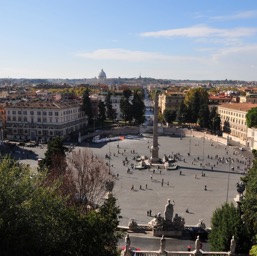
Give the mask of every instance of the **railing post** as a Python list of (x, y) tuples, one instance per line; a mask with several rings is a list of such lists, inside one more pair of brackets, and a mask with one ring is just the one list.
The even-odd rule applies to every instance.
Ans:
[(124, 256), (131, 256), (132, 254), (130, 247), (131, 243), (130, 238), (128, 233), (125, 238), (125, 249), (126, 250), (122, 251), (121, 255)]
[(232, 237), (230, 245), (230, 248), (229, 255), (235, 255), (236, 246), (236, 242), (233, 235)]
[(196, 241), (195, 242), (195, 249), (193, 253), (195, 254), (193, 255), (200, 255), (203, 253), (199, 250), (201, 249), (201, 244), (200, 239), (198, 234)]
[(164, 238), (164, 234), (160, 240), (160, 246), (159, 255), (162, 256), (167, 256), (167, 253), (165, 249), (166, 249), (166, 239)]

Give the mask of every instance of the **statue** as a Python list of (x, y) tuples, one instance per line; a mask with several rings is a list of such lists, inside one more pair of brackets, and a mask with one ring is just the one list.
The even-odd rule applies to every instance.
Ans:
[(239, 194), (243, 194), (243, 193), (245, 189), (245, 184), (242, 182), (239, 183), (239, 181), (236, 186), (237, 186), (237, 191)]
[(231, 240), (230, 247), (230, 251), (232, 254), (235, 253), (236, 246), (236, 242), (234, 238), (234, 237), (233, 235)]
[(160, 241), (160, 251), (161, 253), (165, 252), (166, 242), (166, 238), (165, 240), (164, 235), (162, 235), (162, 237)]
[(165, 221), (169, 221), (172, 222), (173, 217), (173, 213), (174, 209), (173, 208), (175, 204), (174, 199), (172, 204), (171, 205), (170, 200), (169, 198), (165, 207), (164, 216)]
[(130, 247), (130, 242), (131, 244), (129, 234), (127, 234), (125, 238), (126, 251), (128, 251)]
[(196, 252), (199, 252), (201, 246), (200, 243), (199, 235), (198, 235), (196, 240), (195, 243), (195, 248)]

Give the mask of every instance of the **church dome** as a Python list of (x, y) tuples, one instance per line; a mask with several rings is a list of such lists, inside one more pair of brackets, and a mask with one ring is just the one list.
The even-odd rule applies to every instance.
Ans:
[(102, 70), (104, 69), (102, 69), (98, 76), (98, 79), (103, 80), (107, 79), (106, 78), (106, 73)]

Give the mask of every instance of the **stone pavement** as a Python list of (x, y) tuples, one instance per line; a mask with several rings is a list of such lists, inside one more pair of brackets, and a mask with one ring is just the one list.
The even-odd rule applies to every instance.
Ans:
[[(163, 215), (164, 207), (168, 198), (175, 201), (174, 212), (185, 218), (186, 225), (196, 225), (200, 219), (204, 219), (205, 224), (209, 227), (213, 211), (227, 201), (232, 203), (236, 194), (236, 185), (245, 170), (245, 165), (248, 161), (241, 151), (233, 147), (227, 147), (214, 141), (207, 140), (202, 138), (189, 137), (182, 138), (159, 136), (159, 157), (162, 158), (164, 154), (174, 156), (176, 153), (178, 161), (176, 163), (181, 167), (177, 170), (169, 171), (155, 167), (148, 170), (135, 170), (131, 168), (131, 163), (137, 163), (132, 159), (138, 155), (151, 156), (150, 150), (152, 143), (152, 137), (141, 137), (112, 142), (105, 144), (91, 144), (87, 146), (100, 156), (111, 153), (110, 165), (111, 163), (111, 170), (115, 175), (119, 174), (113, 193), (118, 199), (118, 203), (121, 209), (122, 218), (119, 225), (127, 225), (131, 217), (133, 218), (140, 224), (149, 222), (152, 218), (147, 215), (147, 211), (151, 209), (153, 215), (159, 212)], [(128, 160), (128, 165), (123, 165), (126, 156)], [(230, 165), (228, 160), (229, 157), (233, 158)], [(133, 184), (135, 190), (130, 190)], [(126, 172), (129, 167), (131, 172)], [(190, 150), (190, 157), (188, 154)]]

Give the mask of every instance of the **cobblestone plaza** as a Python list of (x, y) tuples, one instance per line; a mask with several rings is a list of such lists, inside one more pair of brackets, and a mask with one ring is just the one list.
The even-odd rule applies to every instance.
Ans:
[[(158, 169), (156, 165), (150, 169), (136, 170), (131, 168), (131, 163), (137, 163), (134, 159), (137, 155), (151, 156), (150, 150), (152, 143), (152, 137), (143, 137), (126, 139), (105, 144), (90, 144), (89, 147), (97, 154), (104, 157), (105, 154), (111, 155), (110, 162), (111, 171), (117, 176), (115, 187), (113, 193), (118, 199), (118, 203), (121, 209), (122, 218), (120, 224), (126, 226), (131, 218), (134, 218), (139, 224), (146, 223), (152, 219), (152, 217), (147, 216), (147, 211), (151, 210), (153, 215), (160, 212), (163, 216), (164, 207), (168, 198), (175, 201), (174, 212), (185, 218), (186, 225), (196, 225), (201, 218), (209, 228), (213, 211), (227, 201), (228, 202), (233, 202), (236, 195), (236, 184), (245, 171), (245, 167), (249, 162), (249, 152), (241, 152), (238, 148), (224, 145), (205, 138), (187, 137), (182, 138), (161, 136), (159, 139), (159, 157), (162, 158), (164, 154), (173, 156), (176, 155), (177, 159), (176, 164), (180, 167), (176, 170), (172, 170)], [(128, 164), (124, 165), (125, 157), (128, 161)], [(134, 190), (130, 190), (133, 185)]]

